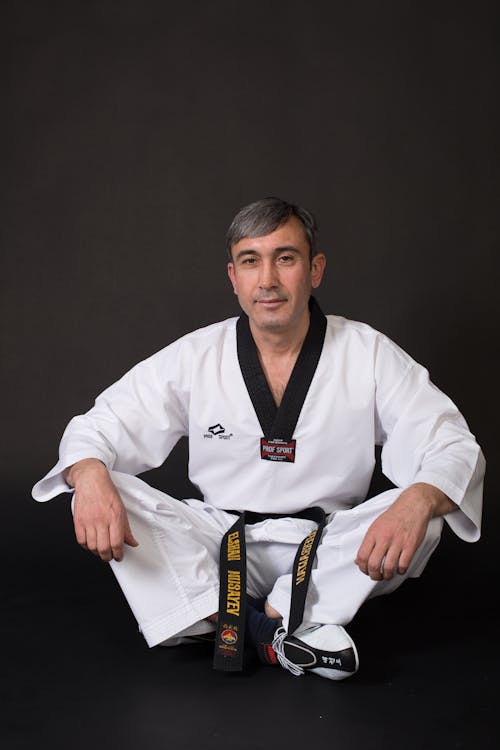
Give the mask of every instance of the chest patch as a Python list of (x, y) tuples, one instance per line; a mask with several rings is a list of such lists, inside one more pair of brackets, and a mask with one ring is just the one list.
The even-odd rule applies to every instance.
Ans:
[(264, 460), (295, 463), (295, 456), (296, 440), (294, 439), (287, 442), (287, 441), (279, 439), (270, 440), (265, 438), (261, 438), (260, 443), (261, 459)]

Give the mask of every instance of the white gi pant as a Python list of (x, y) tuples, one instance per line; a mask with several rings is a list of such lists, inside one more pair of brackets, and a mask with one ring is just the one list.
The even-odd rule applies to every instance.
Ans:
[[(127, 510), (132, 531), (140, 545), (136, 548), (126, 546), (123, 561), (110, 563), (148, 645), (152, 647), (174, 636), (204, 633), (215, 627), (205, 619), (219, 609), (219, 549), (223, 535), (235, 522), (237, 516), (197, 500), (177, 500), (151, 487), (136, 477), (112, 471), (111, 476)], [(353, 508), (331, 514), (319, 545), (306, 600), (303, 623), (330, 623), (344, 625), (350, 622), (366, 599), (396, 590), (406, 578), (419, 576), (440, 539), (443, 519), (431, 519), (426, 535), (405, 575), (396, 575), (391, 581), (374, 581), (360, 571), (353, 561), (369, 525), (396, 499), (402, 490), (391, 489)], [(303, 519), (283, 518), (266, 520), (246, 527), (247, 561), (247, 591), (253, 597), (267, 597), (270, 605), (283, 614), (284, 628), (288, 625), (292, 568), (298, 545), (315, 526), (314, 522)]]

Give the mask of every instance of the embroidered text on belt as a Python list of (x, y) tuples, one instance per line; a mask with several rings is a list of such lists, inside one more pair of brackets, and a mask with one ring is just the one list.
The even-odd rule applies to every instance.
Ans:
[[(285, 514), (260, 514), (247, 511), (240, 514), (238, 519), (223, 537), (220, 550), (220, 586), (218, 622), (215, 641), (214, 660), (214, 669), (229, 672), (242, 671), (244, 648), (246, 598), (246, 556), (245, 523), (254, 523), (269, 518), (283, 518)], [(317, 506), (294, 514), (287, 514), (287, 517), (300, 518), (315, 521), (318, 526), (300, 543), (295, 556), (292, 574), (292, 584), (288, 631), (288, 635), (292, 635), (302, 623), (306, 596), (316, 551), (327, 520), (324, 511)]]

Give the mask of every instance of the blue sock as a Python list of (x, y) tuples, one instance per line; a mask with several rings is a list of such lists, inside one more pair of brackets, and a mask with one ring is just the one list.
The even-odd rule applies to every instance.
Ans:
[(247, 604), (251, 605), (252, 607), (260, 612), (264, 612), (265, 604), (267, 597), (263, 597), (256, 599), (247, 594), (246, 597)]
[(281, 620), (277, 619), (269, 618), (263, 611), (259, 611), (253, 604), (254, 600), (247, 596), (246, 617), (246, 635), (248, 640), (252, 645), (257, 646), (260, 644), (268, 644), (272, 643), (275, 631), (281, 624)]

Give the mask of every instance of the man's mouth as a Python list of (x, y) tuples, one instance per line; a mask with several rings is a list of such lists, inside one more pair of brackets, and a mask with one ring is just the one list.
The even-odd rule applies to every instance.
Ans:
[(263, 298), (255, 300), (257, 304), (262, 305), (266, 307), (272, 307), (277, 306), (285, 302), (286, 302), (286, 300), (281, 298)]

